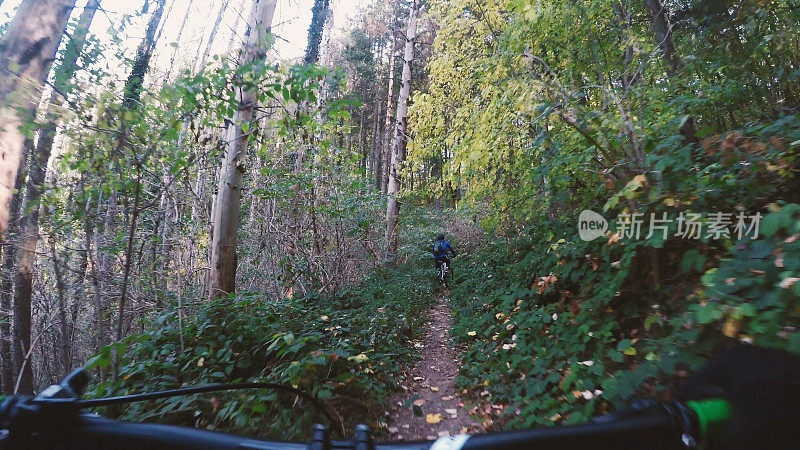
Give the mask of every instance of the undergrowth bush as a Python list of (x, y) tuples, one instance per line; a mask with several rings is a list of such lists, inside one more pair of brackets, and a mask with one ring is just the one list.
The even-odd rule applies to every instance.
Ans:
[[(358, 285), (347, 288), (335, 296), (317, 295), (272, 302), (255, 295), (243, 294), (202, 304), (198, 313), (185, 319), (181, 330), (173, 310), (148, 321), (145, 332), (128, 338), (125, 343), (109, 346), (91, 360), (93, 368), (110, 366), (117, 349), (124, 353), (118, 378), (102, 380), (91, 387), (90, 396), (104, 396), (149, 391), (215, 382), (264, 381), (286, 383), (315, 396), (350, 430), (357, 423), (373, 423), (380, 415), (402, 365), (410, 360), (416, 351), (408, 342), (422, 331), (433, 288), (426, 266), (416, 259), (391, 271), (377, 271)], [(178, 424), (263, 437), (286, 439), (306, 439), (313, 423), (328, 422), (312, 405), (291, 394), (260, 390), (194, 395), (132, 404), (122, 411), (106, 410), (104, 414), (130, 420)]]
[[(706, 135), (693, 142), (667, 129), (650, 144), (648, 159), (653, 170), (632, 180), (608, 197), (596, 190), (598, 202), (579, 205), (599, 211), (611, 222), (605, 237), (586, 243), (577, 234), (577, 212), (532, 224), (525, 235), (493, 242), (461, 265), (451, 297), (455, 318), (452, 334), (465, 348), (459, 385), (502, 409), (491, 417), (499, 426), (519, 427), (537, 424), (578, 423), (641, 395), (670, 398), (683, 378), (702, 363), (709, 353), (731, 342), (742, 341), (799, 351), (800, 274), (800, 207), (796, 206), (797, 150), (800, 139), (800, 123), (795, 116), (787, 116), (766, 124), (755, 124), (721, 135)], [(731, 235), (714, 237), (704, 233), (697, 239), (678, 238), (678, 214), (707, 213), (700, 219), (705, 231), (714, 212), (730, 213), (735, 225), (737, 213), (761, 214), (759, 237)], [(625, 238), (612, 214), (643, 213), (641, 238)], [(664, 237), (659, 231), (648, 237), (647, 228), (651, 212), (660, 218), (666, 213), (672, 220)]]
[(565, 233), (563, 237), (544, 230), (568, 229), (567, 223), (534, 228), (529, 235), (517, 239), (493, 242), (461, 265), (451, 297), (456, 319), (451, 334), (465, 347), (459, 385), (472, 391), (486, 401), (503, 407), (498, 426), (520, 427), (538, 424), (575, 423), (628, 402), (635, 394), (670, 399), (676, 386), (687, 373), (701, 364), (708, 353), (730, 342), (743, 341), (800, 352), (800, 318), (800, 205), (773, 205), (761, 224), (761, 239), (736, 241), (715, 267), (706, 271), (701, 281), (691, 274), (691, 264), (685, 264), (684, 283), (676, 281), (657, 290), (641, 291), (643, 259), (636, 254), (647, 248), (643, 243), (586, 242)]

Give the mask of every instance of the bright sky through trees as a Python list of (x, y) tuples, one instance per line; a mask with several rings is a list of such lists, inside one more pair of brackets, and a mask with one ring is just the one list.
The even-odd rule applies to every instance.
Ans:
[[(166, 72), (174, 51), (178, 51), (175, 60), (178, 68), (184, 68), (195, 57), (198, 47), (204, 46), (222, 0), (168, 0), (165, 13), (169, 12), (156, 48), (154, 69), (162, 74)], [(279, 59), (296, 59), (302, 57), (307, 43), (307, 35), (314, 0), (278, 0), (273, 30), (277, 38), (274, 49)], [(141, 37), (149, 15), (137, 16), (144, 4), (144, 0), (104, 0), (102, 4), (103, 12), (97, 15), (90, 30), (104, 42), (108, 42), (110, 24), (118, 26), (125, 14), (133, 16), (132, 24), (121, 34), (131, 55)], [(212, 54), (226, 52), (233, 36), (241, 36), (250, 4), (241, 0), (230, 0), (227, 10), (214, 43)], [(361, 0), (334, 0), (332, 4), (334, 37), (340, 35), (365, 2)], [(21, 0), (6, 0), (0, 7), (0, 24), (10, 21)], [(177, 47), (170, 45), (176, 42), (181, 23), (185, 16), (189, 8), (188, 19)], [(78, 0), (78, 8), (83, 8), (85, 0)], [(237, 48), (237, 39), (233, 44), (233, 49)], [(71, 17), (78, 17), (79, 12)]]

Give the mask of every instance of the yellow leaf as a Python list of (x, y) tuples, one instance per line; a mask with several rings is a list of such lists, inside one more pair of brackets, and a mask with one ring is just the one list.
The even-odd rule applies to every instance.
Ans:
[(348, 357), (348, 360), (354, 361), (358, 363), (360, 363), (369, 360), (368, 356), (363, 353), (353, 357)]
[(624, 351), (625, 356), (626, 355), (633, 356), (637, 354), (636, 348), (630, 347)]
[(433, 392), (438, 392), (440, 389), (438, 387), (432, 386), (431, 385), (430, 390)]
[(427, 414), (426, 418), (426, 422), (430, 424), (437, 424), (441, 422), (442, 420), (442, 415), (443, 414), (440, 413), (436, 414)]
[(204, 357), (202, 357), (198, 360), (197, 365), (198, 367), (202, 367), (204, 364)]
[(729, 316), (723, 327), (723, 334), (730, 338), (734, 338), (737, 336), (742, 324), (742, 318), (734, 318), (733, 316)]
[(475, 336), (476, 334), (476, 332), (474, 331), (470, 331), (466, 334), (468, 334), (468, 336)]

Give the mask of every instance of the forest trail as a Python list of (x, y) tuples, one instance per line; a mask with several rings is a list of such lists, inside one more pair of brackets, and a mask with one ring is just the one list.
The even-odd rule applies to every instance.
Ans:
[(405, 375), (405, 379), (402, 383), (403, 391), (391, 400), (392, 407), (388, 428), (390, 440), (404, 440), (435, 439), (442, 436), (473, 432), (481, 428), (481, 424), (471, 419), (458, 390), (454, 384), (459, 368), (459, 360), (457, 351), (450, 341), (448, 335), (452, 322), (449, 300), (445, 292), (437, 296), (436, 303), (430, 311), (427, 328), (422, 338), (415, 345), (421, 351), (421, 357)]

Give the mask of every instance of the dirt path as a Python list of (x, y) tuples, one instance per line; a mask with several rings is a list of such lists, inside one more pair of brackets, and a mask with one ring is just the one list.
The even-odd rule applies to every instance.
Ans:
[(387, 428), (390, 434), (389, 440), (405, 440), (434, 439), (443, 436), (474, 432), (480, 428), (480, 424), (470, 418), (458, 391), (453, 384), (458, 372), (458, 355), (448, 336), (452, 321), (448, 298), (445, 293), (437, 297), (437, 303), (430, 312), (427, 329), (421, 340), (414, 345), (421, 350), (422, 357), (408, 372), (402, 384), (403, 392), (392, 399), (391, 404), (394, 408), (391, 412), (391, 419)]

